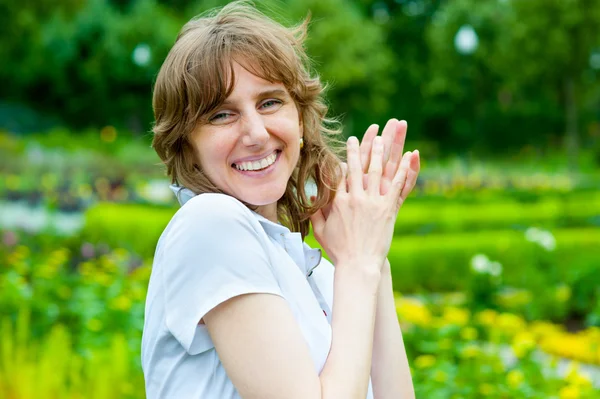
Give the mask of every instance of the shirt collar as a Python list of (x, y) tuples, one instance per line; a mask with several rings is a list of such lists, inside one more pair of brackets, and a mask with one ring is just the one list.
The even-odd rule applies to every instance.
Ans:
[(280, 243), (298, 266), (307, 278), (309, 277), (320, 263), (322, 256), (321, 249), (314, 249), (304, 243), (299, 232), (292, 232), (286, 227), (278, 223), (274, 223), (256, 212), (252, 211), (255, 216), (269, 237)]
[[(280, 243), (296, 264), (307, 277), (311, 275), (314, 270), (320, 263), (322, 254), (320, 249), (313, 249), (303, 242), (300, 233), (292, 232), (286, 227), (278, 223), (274, 223), (256, 212), (251, 211), (257, 219), (269, 237)], [(190, 189), (172, 183), (169, 187), (174, 193), (181, 207), (189, 200), (197, 195)]]
[(169, 187), (174, 193), (180, 205), (183, 206), (185, 203), (196, 195), (193, 191), (185, 187), (179, 186), (175, 184), (171, 184)]

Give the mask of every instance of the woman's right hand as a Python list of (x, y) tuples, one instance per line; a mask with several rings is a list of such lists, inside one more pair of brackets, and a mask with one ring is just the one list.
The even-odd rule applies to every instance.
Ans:
[(390, 248), (396, 216), (401, 204), (398, 200), (404, 187), (410, 163), (411, 152), (404, 155), (386, 193), (381, 194), (380, 185), (383, 174), (384, 147), (380, 136), (374, 138), (367, 173), (367, 184), (363, 185), (363, 171), (358, 138), (349, 137), (347, 144), (347, 165), (342, 164), (342, 177), (329, 213), (326, 218), (321, 209), (311, 217), (315, 237), (336, 265), (346, 264), (350, 262), (378, 267), (383, 263)]

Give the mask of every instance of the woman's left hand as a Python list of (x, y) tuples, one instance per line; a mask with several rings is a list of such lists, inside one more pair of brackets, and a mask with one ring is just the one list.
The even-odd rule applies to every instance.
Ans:
[[(383, 196), (389, 190), (393, 177), (398, 169), (402, 158), (407, 129), (407, 125), (406, 121), (399, 121), (396, 119), (390, 119), (386, 124), (382, 133), (382, 137), (384, 146), (383, 167), (383, 174), (380, 185), (380, 191)], [(398, 200), (400, 205), (404, 202), (415, 186), (420, 169), (420, 155), (418, 149), (411, 153), (410, 161), (410, 165), (404, 187)], [(365, 178), (363, 178), (363, 185), (367, 182), (366, 177), (373, 141), (378, 133), (379, 125), (371, 125), (364, 134), (360, 147), (361, 161)]]
[[(403, 152), (407, 129), (407, 125), (406, 121), (399, 121), (396, 119), (390, 119), (386, 124), (382, 133), (382, 138), (384, 146), (383, 163), (383, 173), (380, 184), (380, 193), (383, 195), (387, 193), (390, 187), (393, 177), (398, 169), (403, 156)], [(360, 154), (363, 171), (363, 184), (366, 189), (367, 183), (367, 172), (374, 138), (378, 135), (379, 125), (373, 124), (368, 128), (363, 137), (360, 147)], [(405, 184), (398, 199), (398, 205), (401, 206), (415, 186), (420, 169), (420, 155), (417, 149), (411, 153), (410, 164)], [(323, 209), (323, 213), (326, 219), (329, 213), (330, 205)]]

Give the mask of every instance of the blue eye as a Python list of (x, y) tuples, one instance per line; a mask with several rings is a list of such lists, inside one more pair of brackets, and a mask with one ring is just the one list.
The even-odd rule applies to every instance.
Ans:
[(232, 114), (230, 113), (225, 112), (221, 112), (216, 114), (209, 119), (210, 122), (222, 122), (227, 120)]
[(261, 108), (271, 108), (278, 105), (280, 105), (283, 103), (279, 100), (268, 100), (261, 104)]

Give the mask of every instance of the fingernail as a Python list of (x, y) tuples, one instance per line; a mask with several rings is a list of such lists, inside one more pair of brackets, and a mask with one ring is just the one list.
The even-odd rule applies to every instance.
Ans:
[(417, 155), (419, 155), (420, 154), (418, 148), (416, 151), (415, 149), (413, 153)]
[(348, 144), (349, 144), (353, 145), (358, 144), (358, 140), (357, 137), (353, 136), (352, 136), (348, 138)]

